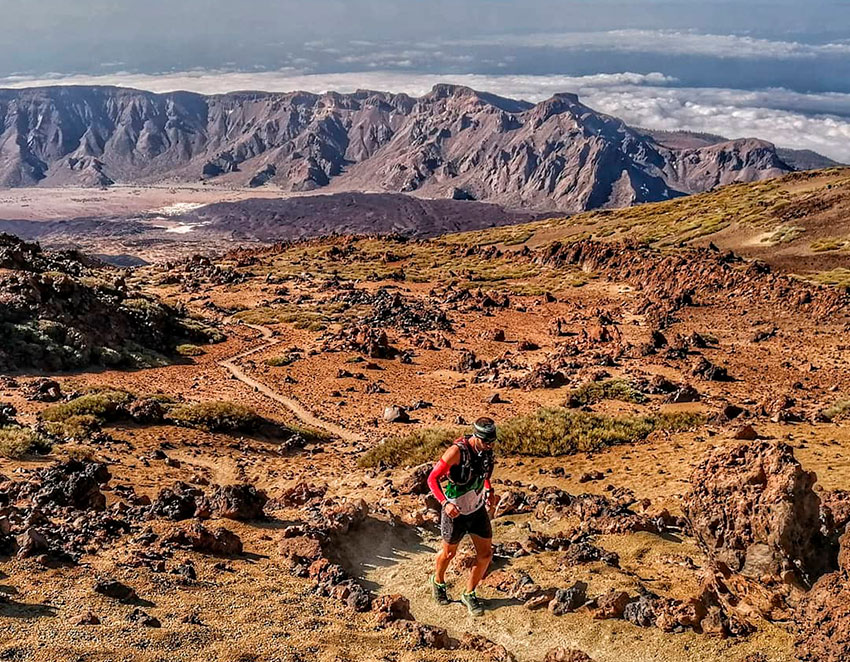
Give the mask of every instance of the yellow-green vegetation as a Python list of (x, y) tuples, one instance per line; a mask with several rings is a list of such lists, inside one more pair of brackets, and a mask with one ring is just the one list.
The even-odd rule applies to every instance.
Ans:
[(62, 423), (76, 417), (89, 416), (98, 421), (106, 421), (115, 420), (123, 416), (121, 408), (133, 400), (135, 396), (127, 391), (115, 390), (103, 390), (82, 395), (67, 402), (60, 403), (47, 407), (41, 414), (42, 419), (49, 422)]
[(190, 344), (184, 344), (177, 346), (176, 351), (180, 356), (189, 357), (195, 357), (203, 355), (206, 353), (204, 349), (198, 345)]
[[(640, 441), (656, 430), (682, 431), (704, 424), (704, 417), (699, 414), (680, 412), (634, 417), (612, 417), (561, 408), (542, 408), (534, 414), (512, 418), (499, 426), (496, 452), (504, 456), (521, 455), (547, 457), (573, 454), (577, 452), (592, 451), (603, 447)], [(359, 460), (361, 467), (414, 465), (437, 459), (441, 449), (462, 433), (460, 429), (435, 428), (416, 431), (406, 436), (392, 438), (366, 452)]]
[(213, 401), (178, 405), (168, 412), (168, 419), (178, 425), (206, 430), (212, 432), (244, 432), (249, 433), (257, 431), (264, 424), (264, 419), (251, 409), (243, 405), (226, 401)]
[(327, 325), (341, 320), (342, 315), (332, 312), (334, 307), (329, 307), (329, 310), (322, 310), (318, 304), (302, 307), (295, 304), (284, 304), (269, 306), (257, 307), (235, 314), (234, 318), (249, 324), (256, 324), (260, 325), (280, 323), (292, 324), (295, 328), (313, 331), (321, 331), (327, 328)]
[(51, 443), (46, 438), (30, 429), (18, 426), (7, 426), (0, 428), (0, 456), (11, 459), (21, 459), (30, 455), (45, 455), (51, 452)]
[(210, 432), (256, 434), (279, 438), (288, 438), (298, 434), (309, 443), (326, 442), (330, 436), (321, 431), (299, 426), (283, 426), (261, 416), (252, 409), (237, 403), (226, 401), (209, 401), (205, 402), (183, 404), (172, 407), (167, 414), (167, 421), (177, 425), (199, 429)]
[(831, 270), (817, 273), (807, 277), (817, 283), (827, 285), (846, 288), (850, 288), (850, 268), (839, 267)]
[(682, 431), (702, 424), (704, 420), (701, 415), (690, 413), (663, 413), (650, 416), (628, 417), (612, 417), (559, 408), (543, 408), (534, 414), (511, 419), (499, 427), (498, 449), (501, 454), (508, 455), (554, 456), (570, 454), (581, 451), (592, 451), (607, 446), (634, 442), (644, 439), (655, 430)]
[[(499, 257), (481, 255), (474, 251), (467, 254), (458, 243), (459, 236), (474, 243), (480, 234), (447, 236), (424, 242), (392, 242), (386, 239), (366, 238), (345, 241), (346, 256), (341, 259), (328, 259), (329, 240), (305, 242), (284, 247), (278, 252), (268, 254), (264, 265), (277, 276), (283, 278), (295, 277), (306, 271), (324, 279), (339, 278), (351, 280), (396, 280), (411, 283), (451, 283), (460, 288), (481, 288), (512, 294), (537, 294), (557, 291), (584, 285), (590, 276), (578, 269), (571, 267), (556, 269), (541, 266), (524, 259), (518, 259), (510, 249)], [(339, 303), (311, 301), (300, 304), (288, 303), (255, 308), (237, 313), (235, 317), (249, 323), (264, 324), (282, 322), (313, 330), (321, 330), (322, 325), (345, 322), (366, 311), (357, 306), (349, 308)], [(528, 228), (517, 235), (512, 228), (492, 229), (503, 238), (510, 232), (518, 242), (530, 236)], [(495, 240), (481, 243), (499, 243)]]
[(830, 421), (847, 418), (850, 413), (850, 400), (840, 400), (829, 407), (822, 412), (823, 417)]
[(48, 432), (55, 436), (67, 439), (76, 439), (80, 440), (89, 438), (92, 434), (100, 429), (101, 423), (101, 419), (93, 415), (87, 414), (82, 415), (73, 415), (61, 421), (52, 421), (45, 424)]
[(374, 467), (382, 464), (391, 467), (419, 464), (430, 461), (436, 461), (444, 449), (466, 432), (463, 428), (429, 428), (415, 431), (408, 435), (401, 437), (393, 437), (374, 447), (359, 458), (358, 463), (361, 467)]
[(289, 353), (267, 359), (264, 363), (271, 367), (284, 367), (290, 365), (301, 358), (299, 354), (290, 352)]
[(568, 407), (580, 407), (596, 403), (605, 400), (618, 400), (633, 403), (644, 403), (647, 398), (643, 393), (633, 387), (627, 380), (619, 379), (607, 379), (609, 380), (587, 382), (569, 392), (566, 402)]
[(791, 225), (784, 225), (778, 227), (768, 236), (762, 239), (762, 243), (778, 244), (783, 243), (789, 243), (800, 237), (806, 230), (805, 228)]
[(773, 235), (767, 240), (773, 243), (794, 241), (804, 230), (797, 221), (827, 208), (830, 200), (841, 200), (841, 191), (850, 189), (850, 169), (834, 168), (812, 173), (797, 173), (781, 178), (757, 183), (728, 185), (705, 193), (617, 210), (599, 210), (508, 227), (456, 234), (441, 238), (442, 242), (463, 245), (511, 244), (532, 241), (540, 245), (554, 241), (574, 241), (584, 237), (615, 240), (628, 238), (656, 244), (660, 247), (669, 246), (707, 236), (728, 228), (732, 224), (747, 227), (770, 229)]
[(840, 237), (827, 237), (816, 240), (809, 245), (813, 252), (824, 252), (841, 250), (850, 244), (850, 240)]

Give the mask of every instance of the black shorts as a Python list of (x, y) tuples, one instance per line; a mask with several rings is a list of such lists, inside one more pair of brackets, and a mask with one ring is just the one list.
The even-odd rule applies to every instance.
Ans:
[(444, 542), (454, 545), (459, 543), (464, 536), (468, 534), (487, 539), (492, 539), (492, 528), (486, 504), (472, 514), (466, 515), (459, 515), (455, 518), (449, 517), (443, 508), (441, 517), (440, 532)]

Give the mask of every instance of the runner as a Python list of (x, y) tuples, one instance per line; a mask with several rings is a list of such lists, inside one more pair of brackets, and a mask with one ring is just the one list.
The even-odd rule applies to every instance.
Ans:
[[(470, 573), (461, 601), (466, 605), (470, 614), (480, 617), (484, 611), (482, 602), (476, 595), (477, 586), (486, 573), (492, 559), (492, 532), (490, 513), (497, 503), (490, 482), (494, 464), (492, 446), (496, 439), (496, 427), (492, 418), (482, 417), (475, 421), (472, 435), (459, 438), (442, 456), (429, 475), (428, 484), (433, 494), (442, 505), (441, 526), (442, 546), (436, 557), (436, 570), (430, 580), (435, 601), (444, 606), (450, 603), (445, 582), (445, 573), (463, 537), (469, 533), (476, 552), (476, 562)], [(446, 482), (445, 489), (441, 486), (442, 480)]]

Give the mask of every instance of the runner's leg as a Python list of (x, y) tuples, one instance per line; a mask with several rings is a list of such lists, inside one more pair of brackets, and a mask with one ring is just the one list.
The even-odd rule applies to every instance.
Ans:
[(484, 538), (474, 535), (469, 535), (472, 541), (476, 552), (476, 562), (470, 574), (467, 585), (467, 593), (473, 592), (485, 575), (489, 567), (493, 557), (492, 544), (492, 538)]
[(448, 568), (451, 561), (455, 556), (459, 544), (452, 544), (442, 540), (442, 546), (436, 557), (435, 580), (437, 583), (441, 584), (445, 583), (445, 573)]

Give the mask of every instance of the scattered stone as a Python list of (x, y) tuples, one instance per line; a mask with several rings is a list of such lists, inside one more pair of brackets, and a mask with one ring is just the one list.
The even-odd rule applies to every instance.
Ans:
[(588, 584), (577, 580), (572, 586), (565, 589), (558, 589), (549, 603), (548, 608), (554, 615), (558, 616), (575, 611), (584, 605), (587, 600), (587, 592)]
[(396, 621), (402, 620), (411, 621), (415, 620), (410, 612), (410, 604), (408, 599), (399, 594), (379, 596), (372, 601), (372, 610), (378, 614), (379, 624), (384, 625)]
[(383, 414), (384, 421), (388, 423), (409, 423), (410, 419), (409, 415), (403, 407), (396, 405), (385, 407)]
[(430, 492), (427, 481), (433, 467), (429, 462), (416, 467), (402, 480), (398, 486), (398, 493), (404, 495), (424, 495)]
[(105, 596), (125, 602), (131, 601), (137, 599), (137, 594), (133, 588), (113, 579), (103, 579), (96, 582), (94, 587), (94, 591)]
[(583, 473), (579, 478), (578, 481), (580, 483), (584, 483), (596, 481), (603, 480), (605, 476), (602, 472), (598, 471), (591, 471)]
[(139, 608), (135, 608), (128, 616), (129, 621), (138, 623), (146, 627), (159, 628), (161, 627), (161, 622), (157, 618), (150, 615)]
[(738, 440), (753, 441), (759, 439), (759, 435), (751, 425), (747, 424), (738, 429), (733, 436), (733, 438)]
[(102, 624), (100, 620), (95, 614), (90, 611), (87, 611), (76, 616), (71, 619), (71, 624), (75, 626), (94, 626)]
[(597, 605), (592, 614), (593, 618), (598, 620), (609, 619), (617, 619), (622, 618), (626, 607), (631, 600), (629, 594), (624, 591), (612, 590), (597, 599)]
[(179, 547), (188, 548), (200, 552), (214, 555), (227, 556), (240, 555), (244, 549), (241, 539), (235, 534), (225, 528), (221, 527), (212, 530), (207, 528), (198, 521), (194, 521), (189, 526), (172, 531), (169, 535), (163, 538), (162, 544), (166, 546), (173, 545)]
[(31, 401), (52, 403), (59, 401), (62, 397), (62, 392), (59, 383), (54, 380), (44, 378), (40, 378), (24, 385), (22, 391), (27, 400)]
[(170, 488), (162, 489), (152, 504), (150, 512), (152, 516), (175, 521), (179, 521), (194, 518), (204, 519), (210, 517), (210, 504), (202, 491), (184, 482), (177, 482)]
[(576, 649), (559, 648), (550, 649), (544, 657), (543, 662), (593, 662), (593, 659), (583, 652)]
[(264, 508), (268, 500), (266, 493), (252, 485), (244, 484), (238, 484), (221, 487), (217, 487), (210, 498), (210, 507), (213, 514), (224, 518), (244, 521), (265, 519)]
[(646, 628), (654, 626), (656, 623), (657, 616), (655, 612), (654, 601), (647, 596), (641, 596), (637, 599), (627, 604), (623, 612), (623, 618), (636, 626)]

